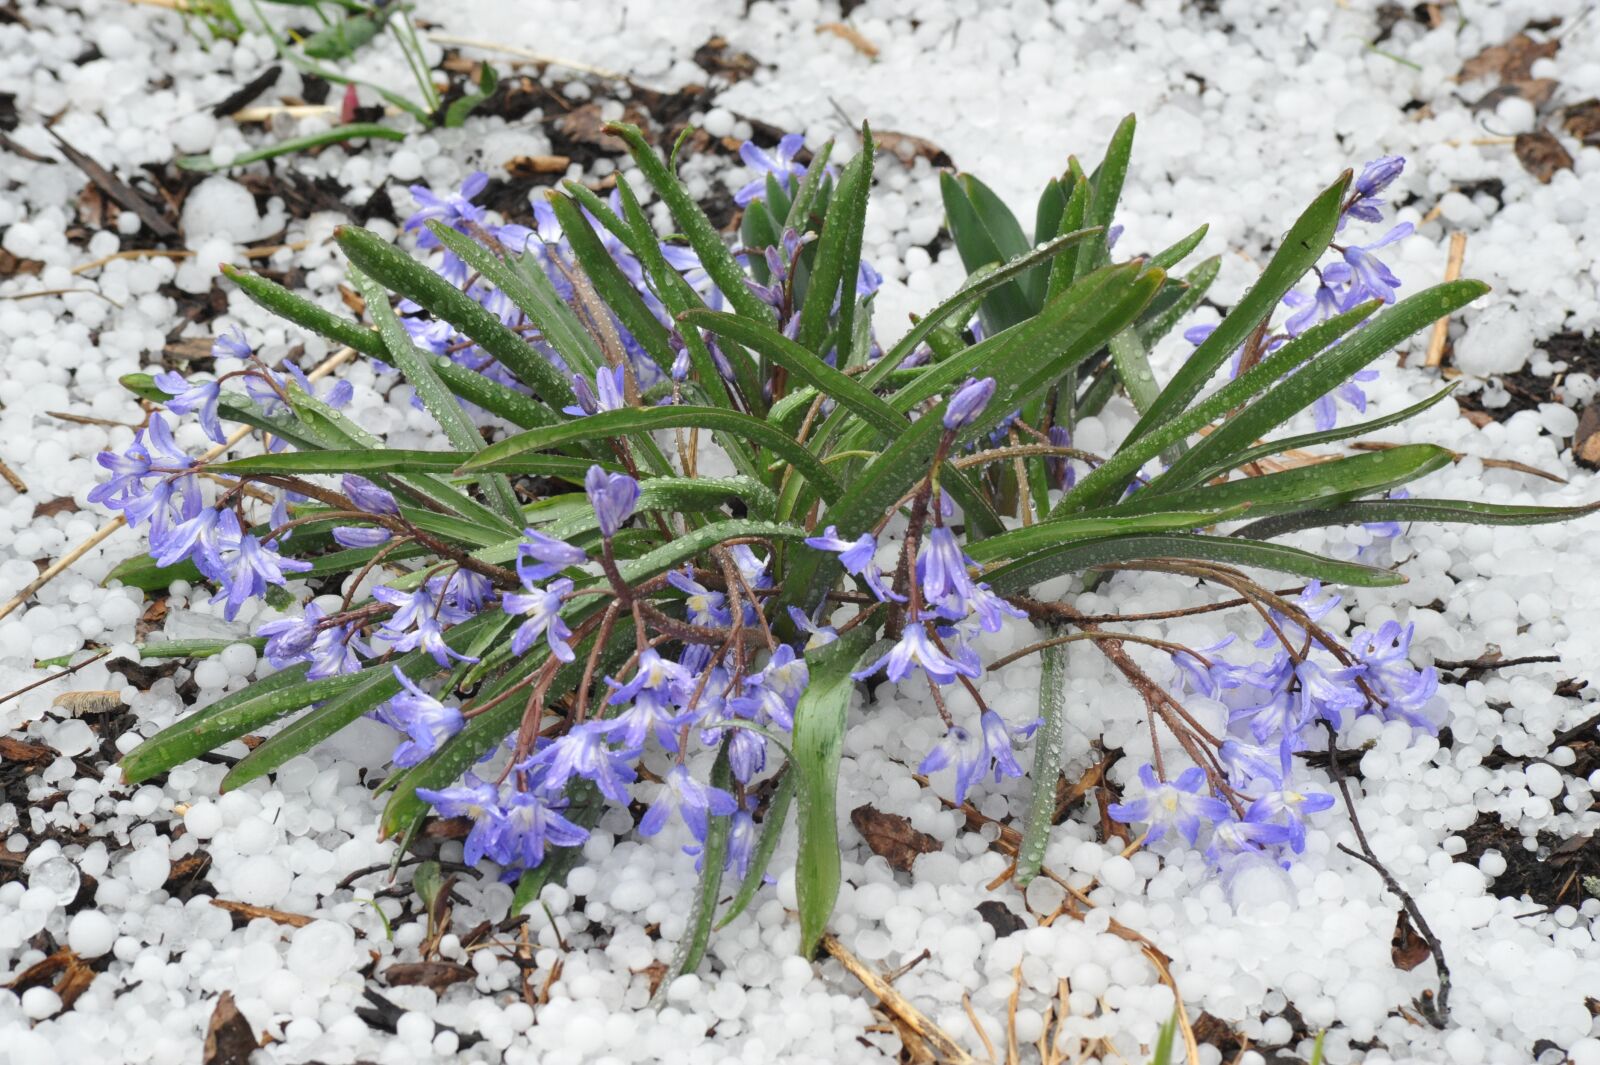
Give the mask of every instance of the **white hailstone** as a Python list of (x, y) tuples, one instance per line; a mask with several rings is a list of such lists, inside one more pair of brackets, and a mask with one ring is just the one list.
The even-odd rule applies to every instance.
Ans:
[(24, 991), (21, 998), (22, 1011), (25, 1016), (33, 1020), (42, 1020), (51, 1016), (60, 1011), (62, 1007), (62, 1001), (59, 995), (49, 987), (37, 986)]
[(1498, 303), (1486, 307), (1473, 318), (1466, 331), (1454, 344), (1453, 361), (1465, 374), (1479, 375), (1511, 373), (1521, 368), (1526, 362), (1538, 337), (1531, 321), (1526, 315), (1504, 303)]
[(81, 719), (73, 719), (63, 722), (57, 727), (51, 739), (51, 745), (61, 754), (68, 757), (80, 755), (92, 749), (98, 742), (98, 737), (90, 725)]
[(276, 906), (289, 891), (294, 876), (281, 857), (270, 855), (255, 855), (245, 859), (233, 872), (234, 894), (240, 901), (259, 906)]
[(215, 657), (226, 668), (233, 678), (247, 678), (255, 667), (257, 660), (255, 649), (247, 644), (240, 643), (227, 646)]
[(207, 178), (189, 192), (184, 201), (182, 216), (182, 230), (191, 248), (197, 248), (200, 243), (212, 238), (220, 238), (232, 244), (246, 243), (269, 235), (261, 231), (262, 220), (253, 194), (242, 185), (226, 177), (218, 175)]
[(31, 890), (48, 892), (58, 905), (64, 905), (76, 898), (81, 882), (79, 868), (66, 858), (56, 856), (42, 862), (28, 873), (28, 885)]
[(407, 1011), (396, 1022), (396, 1037), (403, 1043), (415, 1048), (431, 1044), (434, 1037), (435, 1027), (433, 1020), (423, 1012)]
[(203, 801), (191, 805), (184, 815), (184, 823), (188, 832), (198, 839), (205, 840), (213, 838), (223, 827), (223, 815), (215, 803)]
[(1552, 765), (1542, 762), (1535, 762), (1528, 765), (1525, 772), (1528, 788), (1534, 795), (1549, 799), (1553, 799), (1564, 791), (1565, 781), (1562, 773)]
[(136, 850), (130, 858), (128, 864), (128, 874), (135, 888), (141, 892), (151, 892), (161, 888), (171, 874), (171, 863), (163, 848), (153, 845), (147, 845)]

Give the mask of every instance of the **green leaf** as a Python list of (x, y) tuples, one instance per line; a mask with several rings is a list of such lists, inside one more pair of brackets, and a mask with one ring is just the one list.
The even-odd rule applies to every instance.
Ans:
[[(394, 361), (423, 404), (439, 424), (452, 445), (463, 452), (481, 451), (484, 445), (483, 438), (434, 370), (433, 360), (449, 361), (442, 356), (431, 358), (416, 348), (389, 303), (387, 293), (358, 268), (352, 268), (350, 274)], [(490, 476), (483, 481), (489, 498), (502, 517), (514, 524), (520, 519), (517, 501), (508, 479), (503, 476)]]
[(1113, 537), (1193, 529), (1232, 519), (1244, 513), (1246, 506), (1234, 501), (1215, 507), (1170, 508), (1159, 513), (1126, 516), (1107, 513), (1060, 521), (1040, 523), (1010, 530), (1000, 535), (970, 542), (964, 549), (977, 563), (986, 564), (1005, 558), (1019, 559), (1067, 544)]
[(234, 639), (198, 639), (176, 640), (144, 645), (139, 648), (140, 659), (185, 658), (207, 658), (218, 654), (227, 647), (242, 643), (250, 646), (259, 652), (265, 648), (266, 638), (251, 637)]
[(388, 13), (372, 14), (364, 13), (348, 17), (313, 34), (302, 43), (302, 49), (306, 55), (316, 59), (330, 60), (347, 58), (378, 35), (388, 18)]
[(1018, 593), (1051, 578), (1101, 565), (1159, 559), (1187, 559), (1258, 568), (1343, 584), (1364, 587), (1390, 586), (1406, 582), (1403, 576), (1388, 570), (1334, 560), (1283, 545), (1249, 542), (1227, 537), (1169, 534), (1165, 535), (1138, 535), (1071, 543), (1018, 559), (985, 572), (985, 577), (1001, 594)]
[(1230, 468), (1239, 468), (1265, 457), (1358, 436), (1407, 421), (1450, 395), (1456, 389), (1456, 383), (1452, 382), (1431, 396), (1406, 408), (1363, 422), (1344, 425), (1325, 430), (1268, 441), (1235, 453), (1227, 459)]
[(1314, 357), (1302, 370), (1288, 377), (1202, 440), (1155, 481), (1165, 486), (1184, 487), (1197, 481), (1209, 469), (1220, 468), (1234, 456), (1350, 378), (1355, 373), (1427, 325), (1457, 310), (1488, 290), (1486, 284), (1465, 280), (1444, 283), (1402, 300), (1335, 347)]
[(1147, 488), (1103, 514), (1117, 515), (1214, 508), (1249, 507), (1251, 518), (1261, 518), (1309, 507), (1321, 507), (1398, 487), (1451, 463), (1453, 453), (1435, 445), (1417, 444), (1320, 463), (1255, 477), (1246, 477), (1182, 491), (1161, 493)]
[(769, 802), (762, 824), (761, 834), (747, 872), (726, 911), (714, 927), (719, 930), (732, 922), (747, 908), (765, 882), (765, 875), (782, 835), (797, 787), (798, 774), (790, 767), (785, 767)]
[(1169, 302), (1163, 306), (1160, 296), (1153, 302), (1151, 310), (1136, 328), (1141, 342), (1148, 350), (1169, 333), (1205, 296), (1220, 270), (1220, 256), (1214, 256), (1201, 262), (1182, 279)]
[(786, 213), (783, 228), (792, 228), (803, 232), (809, 228), (811, 211), (816, 204), (822, 187), (828, 180), (828, 163), (835, 143), (830, 139), (814, 155), (811, 163), (801, 181)]
[(862, 125), (862, 150), (846, 165), (831, 203), (817, 247), (815, 263), (807, 288), (796, 338), (801, 347), (822, 356), (826, 354), (824, 346), (836, 296), (838, 300), (838, 333), (849, 338), (856, 301), (856, 287), (867, 206), (873, 175), (874, 147), (869, 127)]
[(676, 405), (650, 408), (629, 408), (600, 412), (562, 425), (526, 431), (487, 447), (462, 467), (466, 470), (487, 469), (520, 472), (521, 455), (577, 439), (597, 438), (678, 427), (710, 428), (741, 436), (769, 449), (793, 465), (827, 500), (837, 498), (840, 489), (834, 479), (810, 451), (764, 421), (737, 412), (710, 407)]
[[(385, 346), (377, 332), (326, 310), (260, 275), (242, 272), (225, 263), (221, 270), (256, 303), (293, 323), (385, 363), (392, 362)], [(436, 371), (455, 394), (523, 428), (556, 423), (560, 419), (550, 408), (536, 399), (505, 387), (466, 367), (450, 362), (436, 366)]]
[(477, 89), (453, 101), (446, 110), (443, 123), (446, 128), (458, 128), (463, 125), (467, 117), (481, 104), (493, 96), (499, 85), (499, 74), (487, 61), (479, 63), (480, 76)]
[(1139, 336), (1136, 328), (1130, 327), (1119, 332), (1110, 342), (1109, 350), (1119, 378), (1137, 410), (1142, 413), (1150, 409), (1159, 393), (1159, 386), (1149, 364), (1147, 351)]
[(700, 258), (703, 267), (737, 312), (756, 320), (771, 323), (775, 321), (773, 310), (751, 293), (744, 280), (745, 276), (720, 234), (682, 183), (671, 173), (658, 153), (650, 146), (639, 129), (632, 124), (611, 122), (604, 127), (605, 131), (624, 140), (647, 181), (654, 187), (671, 214), (676, 224)]
[(799, 848), (795, 871), (797, 903), (801, 923), (800, 955), (807, 958), (814, 953), (836, 902), (841, 882), (841, 863), (837, 818), (837, 783), (846, 715), (855, 683), (851, 676), (871, 638), (859, 628), (819, 652), (807, 654), (811, 678), (795, 709), (793, 735), (794, 761), (792, 771), (797, 780)]
[[(297, 447), (308, 448), (323, 447), (325, 443), (309, 432), (307, 427), (290, 418), (265, 413), (260, 406), (246, 395), (229, 390), (220, 392), (217, 410), (222, 419), (243, 423), (267, 431)], [(130, 373), (119, 378), (119, 383), (134, 394), (158, 404), (165, 404), (172, 396), (155, 385), (153, 377), (145, 373)]]
[(547, 359), (537, 353), (527, 342), (460, 289), (373, 232), (347, 224), (334, 231), (338, 242), (355, 267), (385, 287), (415, 302), (457, 328), (503, 364), (515, 376), (551, 405), (566, 406), (576, 402), (569, 383)]
[(1102, 162), (1090, 179), (1092, 192), (1085, 224), (1103, 228), (1107, 236), (1079, 247), (1077, 273), (1081, 277), (1109, 260), (1109, 231), (1126, 177), (1136, 128), (1136, 118), (1130, 114), (1121, 121), (1113, 134)]
[[(542, 268), (527, 256), (522, 256), (518, 265), (531, 265), (533, 269), (519, 269), (493, 253), (476, 241), (434, 220), (429, 227), (442, 244), (498, 289), (528, 316), (546, 342), (566, 361), (573, 372), (580, 372), (592, 379), (597, 369), (607, 364), (599, 344), (579, 319), (578, 314), (562, 300)], [(585, 220), (582, 226), (592, 234)]]
[(1205, 341), (1194, 352), (1125, 439), (1125, 449), (1176, 417), (1197, 395), (1216, 370), (1274, 310), (1281, 299), (1322, 256), (1334, 234), (1351, 174), (1349, 170), (1317, 197), (1291, 228), (1259, 279)]
[[(731, 820), (730, 815), (708, 815), (703, 846), (700, 882), (683, 940), (679, 944), (667, 973), (658, 988), (657, 999), (664, 1002), (670, 983), (679, 976), (696, 971), (703, 958), (711, 933), (723, 877)], [(728, 751), (729, 739), (724, 738), (709, 776), (710, 786), (730, 792), (733, 784)]]
[(1357, 325), (1378, 306), (1377, 301), (1369, 301), (1313, 327), (1195, 405), (1134, 441), (1131, 436), (1110, 459), (1096, 468), (1062, 499), (1051, 513), (1054, 519), (1114, 502), (1134, 475), (1152, 458), (1262, 392), (1288, 372), (1325, 349), (1334, 340)]
[(1567, 521), (1593, 513), (1600, 508), (1600, 502), (1569, 507), (1498, 504), (1461, 500), (1411, 498), (1362, 500), (1294, 512), (1254, 522), (1236, 531), (1234, 536), (1253, 540), (1266, 539), (1307, 528), (1364, 523), (1419, 521), (1487, 525), (1529, 525)]
[[(1074, 158), (1069, 161), (1068, 184), (1070, 190), (1059, 225), (1059, 232), (1081, 231), (1085, 229), (1093, 193), (1089, 181), (1082, 174)], [(1054, 300), (1071, 285), (1077, 276), (1078, 253), (1056, 257), (1050, 266), (1046, 290), (1046, 300)], [(1095, 233), (1104, 232), (1096, 228)]]
[(379, 139), (393, 141), (403, 141), (407, 135), (402, 131), (374, 123), (351, 123), (314, 133), (288, 139), (257, 149), (243, 153), (224, 163), (215, 163), (209, 155), (191, 155), (178, 158), (174, 163), (181, 169), (200, 172), (212, 172), (230, 169), (331, 144), (364, 139)]
[(1208, 232), (1209, 226), (1203, 224), (1196, 230), (1150, 258), (1150, 265), (1169, 270), (1183, 260), (1198, 246)]
[[(940, 188), (952, 239), (969, 274), (988, 264), (1004, 263), (1009, 257), (1001, 250), (1001, 241), (1006, 241), (1018, 255), (1027, 250), (1027, 244), (1014, 217), (982, 183), (965, 174), (960, 179), (950, 173), (940, 173)], [(1025, 275), (1002, 283), (985, 297), (981, 312), (986, 333), (996, 333), (1027, 320), (1037, 310), (1022, 285)], [(991, 210), (987, 218), (972, 199), (975, 188), (989, 194), (985, 201)], [(989, 228), (991, 222), (1002, 231), (998, 235)]]
[[(1030, 772), (1030, 800), (1017, 853), (1014, 878), (1019, 888), (1025, 889), (1040, 871), (1055, 819), (1062, 752), (1062, 728), (1066, 713), (1067, 645), (1057, 644), (1043, 649), (1039, 699), (1041, 725), (1033, 740), (1035, 756)], [(1048, 633), (1052, 636), (1059, 634), (1059, 629), (1051, 628)]]

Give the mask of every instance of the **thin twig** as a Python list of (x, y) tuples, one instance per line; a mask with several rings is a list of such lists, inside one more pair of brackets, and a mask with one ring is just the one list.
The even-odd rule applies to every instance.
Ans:
[(823, 949), (835, 958), (873, 994), (895, 1021), (904, 1039), (919, 1039), (939, 1060), (957, 1065), (977, 1065), (977, 1061), (958, 1043), (895, 989), (889, 981), (865, 964), (830, 933), (823, 936), (821, 942)]
[(1417, 1003), (1418, 1010), (1435, 1028), (1444, 1029), (1449, 1015), (1448, 1000), (1451, 987), (1451, 979), (1441, 943), (1428, 925), (1415, 901), (1377, 857), (1371, 848), (1359, 819), (1343, 769), (1339, 762), (1335, 729), (1327, 722), (1322, 722), (1328, 733), (1329, 770), (1343, 799), (1355, 836), (1361, 848), (1359, 852), (1342, 843), (1338, 843), (1338, 849), (1369, 866), (1380, 875), (1387, 889), (1399, 899), (1433, 958), (1438, 975), (1438, 993), (1424, 991)]
[[(1451, 232), (1447, 264), (1443, 280), (1447, 283), (1457, 280), (1461, 275), (1468, 234), (1464, 231)], [(1441, 365), (1448, 336), (1449, 316), (1445, 315), (1435, 323), (1426, 351), (1424, 366), (1437, 367)]]

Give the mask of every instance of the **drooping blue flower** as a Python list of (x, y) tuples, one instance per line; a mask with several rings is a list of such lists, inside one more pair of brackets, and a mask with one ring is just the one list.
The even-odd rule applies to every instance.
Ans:
[[(1048, 456), (1045, 461), (1046, 472), (1050, 485), (1059, 490), (1065, 491), (1075, 485), (1076, 475), (1069, 456)], [(1071, 447), (1071, 434), (1065, 426), (1054, 425), (1049, 428), (1047, 435), (1050, 446), (1066, 448)]]
[(177, 414), (198, 413), (200, 423), (208, 438), (219, 445), (227, 440), (219, 419), (218, 408), (220, 397), (220, 385), (215, 381), (190, 383), (180, 374), (174, 371), (165, 371), (155, 375), (153, 379), (155, 386), (170, 395), (164, 406), (171, 412)]
[(815, 549), (837, 553), (846, 573), (862, 578), (874, 596), (884, 602), (905, 602), (907, 597), (897, 594), (885, 581), (885, 576), (874, 561), (878, 548), (877, 540), (869, 533), (864, 533), (853, 542), (839, 538), (836, 526), (828, 525), (821, 536), (807, 537), (805, 544)]
[(1386, 303), (1394, 303), (1400, 282), (1387, 265), (1377, 258), (1374, 252), (1410, 235), (1415, 228), (1411, 223), (1407, 222), (1395, 226), (1379, 239), (1369, 244), (1345, 246), (1342, 255), (1352, 272), (1350, 299), (1354, 302), (1374, 298)]
[(574, 588), (572, 580), (563, 578), (551, 582), (544, 589), (534, 588), (528, 594), (508, 592), (501, 597), (504, 613), (528, 617), (512, 635), (512, 648), (515, 654), (524, 655), (540, 635), (544, 635), (552, 655), (565, 663), (574, 660), (574, 653), (568, 642), (573, 634), (560, 615), (561, 607)]
[(737, 810), (737, 804), (732, 794), (722, 789), (701, 783), (692, 776), (684, 764), (675, 764), (665, 775), (660, 789), (638, 825), (641, 835), (652, 836), (660, 832), (674, 813), (680, 815), (695, 839), (704, 842), (709, 825), (709, 816), (729, 816)]
[(567, 567), (583, 563), (588, 558), (583, 550), (565, 542), (551, 537), (533, 528), (525, 528), (524, 539), (518, 546), (516, 566), (519, 577), (526, 585), (531, 585), (554, 576)]
[(532, 869), (540, 866), (549, 847), (565, 848), (580, 846), (589, 838), (589, 831), (566, 818), (562, 812), (565, 807), (545, 795), (524, 791), (515, 791), (504, 804), (501, 814), (490, 822), (493, 830), (486, 852), (490, 858), (511, 869)]
[(501, 807), (498, 786), (467, 771), (459, 784), (443, 789), (416, 788), (417, 797), (431, 804), (440, 817), (470, 817), (474, 822), (464, 845), (464, 862), (475, 866), (485, 855), (494, 842), (506, 814)]
[(851, 674), (856, 680), (863, 680), (883, 669), (890, 681), (899, 682), (909, 675), (913, 668), (919, 667), (931, 678), (941, 684), (953, 683), (960, 674), (974, 679), (981, 675), (981, 667), (972, 662), (949, 657), (935, 645), (927, 630), (926, 617), (908, 621), (900, 638), (887, 653), (868, 666)]
[(1258, 853), (1265, 847), (1287, 842), (1292, 834), (1291, 829), (1284, 825), (1267, 822), (1231, 819), (1217, 822), (1205, 855), (1214, 865), (1221, 866), (1240, 855)]
[(583, 375), (572, 376), (572, 384), (577, 403), (563, 408), (564, 413), (577, 417), (621, 409), (626, 406), (625, 393), (625, 368), (619, 365), (615, 367), (601, 367), (595, 373), (593, 390)]
[(1363, 667), (1366, 682), (1385, 705), (1372, 709), (1387, 719), (1398, 719), (1431, 732), (1437, 732), (1438, 720), (1428, 712), (1438, 690), (1437, 670), (1431, 666), (1419, 670), (1409, 661), (1409, 650), (1416, 626), (1392, 621), (1385, 622), (1376, 630), (1359, 630), (1352, 640), (1351, 650)]
[(665, 751), (675, 754), (679, 751), (678, 731), (694, 723), (701, 715), (699, 709), (681, 710), (677, 708), (668, 692), (646, 688), (638, 692), (627, 709), (603, 722), (607, 735), (623, 749), (636, 753), (642, 751), (649, 736), (654, 735)]
[(953, 765), (956, 773), (954, 796), (957, 803), (964, 803), (972, 785), (981, 778), (988, 766), (986, 743), (981, 731), (975, 734), (958, 725), (952, 725), (919, 764), (918, 771), (926, 776)]
[(309, 652), (310, 664), (306, 676), (311, 680), (358, 672), (362, 667), (360, 655), (370, 655), (370, 648), (357, 638), (354, 625), (346, 624), (322, 629), (317, 635)]
[(606, 682), (616, 688), (607, 701), (612, 705), (620, 705), (633, 699), (643, 690), (648, 689), (664, 693), (671, 698), (692, 689), (694, 679), (682, 665), (662, 656), (653, 648), (646, 648), (640, 655), (634, 674), (625, 684), (608, 677)]
[(385, 586), (373, 588), (373, 597), (397, 609), (379, 631), (379, 635), (391, 642), (398, 651), (410, 651), (420, 647), (432, 656), (441, 667), (447, 666), (450, 660), (473, 661), (477, 659), (457, 653), (446, 644), (443, 637), (444, 627), (466, 621), (471, 614), (438, 595), (438, 588), (431, 582), (410, 592), (404, 592)]
[(1341, 262), (1331, 264), (1318, 270), (1319, 283), (1310, 297), (1296, 290), (1286, 293), (1282, 301), (1297, 311), (1284, 322), (1284, 330), (1290, 337), (1299, 337), (1308, 327), (1351, 309), (1356, 304), (1350, 299), (1353, 272), (1347, 264)]
[(319, 624), (324, 618), (324, 612), (314, 603), (307, 603), (302, 614), (297, 617), (289, 617), (262, 625), (257, 630), (257, 635), (267, 637), (264, 654), (272, 668), (280, 670), (306, 659), (319, 633)]
[(594, 509), (602, 536), (609, 540), (614, 537), (623, 524), (631, 517), (637, 504), (640, 489), (637, 481), (625, 474), (611, 474), (598, 465), (593, 465), (587, 472), (585, 484), (587, 494)]
[(1200, 830), (1205, 825), (1223, 821), (1230, 815), (1227, 803), (1203, 791), (1206, 781), (1204, 771), (1198, 767), (1189, 767), (1174, 781), (1161, 781), (1152, 765), (1146, 763), (1138, 770), (1143, 792), (1123, 802), (1108, 805), (1107, 812), (1110, 817), (1125, 824), (1148, 823), (1147, 841), (1153, 843), (1164, 837), (1169, 830), (1174, 830), (1192, 846), (1196, 844)]
[(464, 234), (469, 234), (468, 224), (478, 224), (483, 221), (485, 209), (471, 202), (485, 189), (488, 183), (488, 175), (481, 170), (468, 176), (458, 191), (441, 196), (424, 185), (412, 185), (409, 189), (419, 208), (403, 223), (403, 231), (418, 231), (418, 248), (429, 249), (439, 246), (439, 241), (425, 225), (430, 221), (438, 221)]
[(176, 526), (199, 515), (203, 505), (199, 484), (194, 475), (196, 460), (176, 446), (166, 419), (156, 412), (123, 453), (101, 452), (96, 462), (113, 473), (111, 479), (91, 490), (88, 496), (90, 501), (122, 512), (129, 525), (135, 527), (149, 522), (152, 544), (163, 539)]
[(380, 716), (390, 725), (404, 732), (408, 738), (397, 746), (392, 757), (393, 764), (402, 768), (416, 765), (437, 751), (441, 743), (461, 730), (466, 723), (458, 707), (446, 705), (420, 688), (397, 666), (392, 666), (394, 676), (403, 689), (389, 700)]
[(1333, 795), (1324, 793), (1304, 793), (1286, 788), (1269, 790), (1255, 798), (1245, 814), (1245, 821), (1258, 824), (1280, 824), (1289, 830), (1286, 839), (1295, 854), (1304, 851), (1306, 834), (1306, 815), (1330, 808), (1334, 802)]
[(687, 617), (692, 624), (709, 627), (726, 626), (732, 624), (732, 615), (726, 604), (726, 594), (706, 587), (694, 579), (692, 566), (686, 565), (682, 571), (675, 570), (668, 573), (667, 580), (675, 588), (684, 593)]
[(739, 189), (734, 196), (735, 201), (741, 208), (764, 196), (766, 191), (766, 175), (771, 174), (786, 192), (790, 189), (791, 177), (804, 176), (807, 169), (805, 165), (797, 162), (794, 157), (804, 148), (804, 135), (797, 133), (783, 135), (776, 148), (769, 152), (746, 140), (740, 147), (740, 155), (746, 166), (755, 172), (755, 179)]
[(608, 723), (604, 721), (589, 721), (573, 726), (570, 730), (530, 757), (524, 764), (529, 769), (543, 769), (542, 786), (552, 793), (562, 791), (573, 777), (588, 779), (608, 798), (617, 803), (629, 802), (627, 786), (637, 777), (627, 754), (611, 747)]
[(366, 512), (375, 514), (394, 515), (400, 513), (394, 495), (365, 478), (354, 474), (344, 474), (341, 480), (341, 487), (345, 495), (360, 509)]
[(796, 655), (791, 645), (781, 644), (763, 669), (745, 679), (743, 694), (729, 701), (730, 708), (750, 719), (772, 724), (785, 731), (793, 728), (793, 711), (809, 680), (809, 671), (804, 659)]
[(980, 731), (984, 742), (987, 758), (993, 769), (993, 779), (997, 784), (1003, 777), (1018, 778), (1025, 773), (1015, 759), (1013, 751), (1013, 739), (1027, 741), (1042, 723), (1039, 719), (1017, 728), (1011, 728), (993, 709), (983, 711), (980, 717)]
[(970, 425), (976, 420), (993, 396), (997, 382), (992, 376), (979, 379), (969, 377), (950, 399), (943, 414), (943, 425), (946, 430), (957, 431)]
[(1358, 383), (1376, 380), (1380, 375), (1378, 370), (1369, 368), (1354, 372), (1351, 379), (1339, 385), (1332, 391), (1319, 396), (1312, 406), (1314, 422), (1317, 429), (1324, 432), (1337, 425), (1337, 401), (1341, 401), (1355, 409), (1359, 413), (1365, 413), (1367, 406), (1367, 395)]
[(343, 547), (355, 549), (377, 547), (391, 540), (391, 533), (382, 527), (368, 526), (336, 526), (331, 533), (334, 540)]
[(1341, 230), (1349, 218), (1376, 224), (1382, 220), (1381, 208), (1384, 201), (1377, 198), (1377, 194), (1387, 188), (1403, 171), (1406, 161), (1403, 156), (1384, 156), (1367, 163), (1352, 185), (1354, 198), (1344, 210), (1339, 223)]
[(752, 589), (758, 590), (772, 587), (772, 579), (768, 571), (769, 560), (760, 558), (749, 545), (737, 544), (727, 549), (743, 581)]
[(215, 559), (219, 568), (213, 577), (222, 587), (212, 601), (225, 600), (224, 613), (225, 620), (233, 620), (246, 600), (264, 595), (267, 585), (284, 586), (288, 580), (286, 573), (303, 572), (313, 568), (309, 561), (282, 557), (252, 534), (243, 530), (232, 510), (222, 512), (217, 527)]
[(803, 610), (791, 605), (787, 610), (792, 621), (799, 630), (807, 634), (807, 638), (802, 650), (809, 652), (838, 640), (838, 633), (832, 626), (816, 624)]
[(211, 352), (214, 358), (232, 358), (242, 361), (250, 361), (254, 356), (254, 352), (241, 329), (236, 326), (228, 331), (214, 337)]
[(1359, 709), (1367, 703), (1366, 697), (1354, 683), (1366, 671), (1360, 666), (1329, 671), (1310, 659), (1296, 663), (1295, 673), (1298, 684), (1297, 691), (1303, 708), (1300, 716), (1303, 721), (1326, 720), (1337, 729), (1341, 726), (1344, 712)]

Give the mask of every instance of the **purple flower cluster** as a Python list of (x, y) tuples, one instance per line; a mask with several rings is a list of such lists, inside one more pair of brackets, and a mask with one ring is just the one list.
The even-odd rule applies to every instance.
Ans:
[[(1228, 730), (1217, 757), (1227, 779), (1208, 782), (1202, 768), (1190, 767), (1174, 781), (1160, 781), (1151, 765), (1140, 770), (1141, 793), (1108, 809), (1119, 822), (1148, 824), (1148, 840), (1153, 843), (1173, 828), (1190, 846), (1198, 846), (1204, 829), (1211, 830), (1206, 856), (1223, 868), (1242, 856), (1267, 854), (1281, 861), (1305, 848), (1307, 816), (1332, 807), (1333, 796), (1296, 785), (1294, 756), (1323, 745), (1322, 725), (1339, 729), (1356, 715), (1373, 714), (1433, 733), (1439, 725), (1438, 680), (1434, 668), (1416, 669), (1408, 659), (1413, 629), (1390, 620), (1375, 630), (1357, 630), (1343, 659), (1336, 657), (1291, 614), (1269, 610), (1272, 625), (1255, 643), (1256, 648), (1276, 648), (1270, 659), (1235, 662), (1221, 657), (1233, 639), (1197, 651), (1173, 653), (1181, 686), (1222, 703), (1228, 712)], [(1314, 581), (1294, 601), (1297, 611), (1315, 625), (1339, 604), (1339, 596), (1325, 596)], [(1237, 809), (1220, 797), (1232, 797)]]

